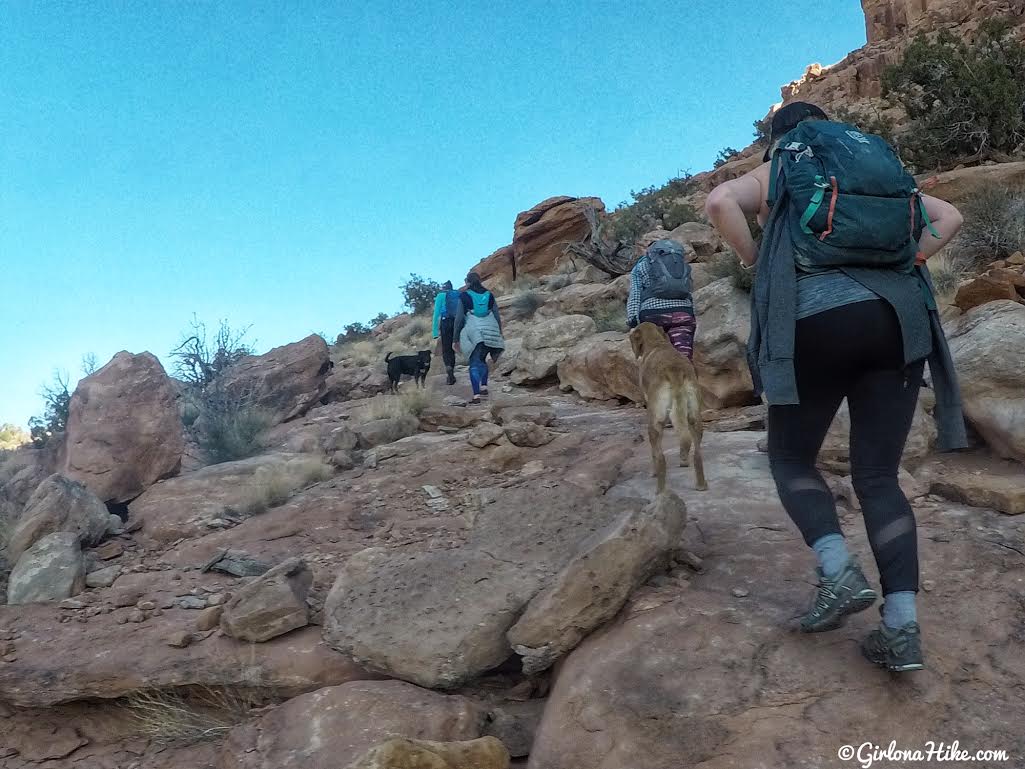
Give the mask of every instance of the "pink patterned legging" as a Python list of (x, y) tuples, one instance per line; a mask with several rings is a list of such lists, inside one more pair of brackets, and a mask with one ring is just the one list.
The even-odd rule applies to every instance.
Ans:
[(659, 326), (666, 332), (673, 347), (683, 354), (689, 359), (693, 360), (693, 342), (696, 329), (696, 320), (692, 314), (685, 312), (641, 313), (640, 322), (649, 322)]

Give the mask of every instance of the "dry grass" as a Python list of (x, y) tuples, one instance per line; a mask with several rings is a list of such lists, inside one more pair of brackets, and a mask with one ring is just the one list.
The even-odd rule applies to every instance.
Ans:
[(341, 345), (338, 349), (338, 357), (352, 363), (357, 366), (364, 366), (383, 361), (384, 353), (380, 342), (369, 339), (362, 340)]
[(1025, 250), (1025, 186), (988, 186), (979, 191), (960, 206), (964, 219), (964, 224), (955, 242), (960, 252), (959, 260), (963, 260), (966, 266), (977, 268), (996, 260), (1005, 258), (1018, 251)]
[(394, 349), (394, 343), (398, 343), (402, 347), (395, 354), (410, 354), (416, 351), (431, 349), (433, 343), (431, 337), (432, 325), (429, 319), (421, 317), (415, 317), (408, 323), (395, 331), (389, 340), (389, 347)]
[(969, 272), (964, 260), (956, 257), (947, 250), (930, 258), (928, 262), (928, 268), (932, 281), (937, 301), (941, 304), (951, 304), (962, 281), (968, 276)]
[(522, 320), (529, 320), (544, 303), (545, 299), (532, 289), (526, 289), (515, 294), (511, 300), (511, 308), (513, 311), (513, 317)]
[(431, 395), (428, 391), (421, 389), (414, 389), (402, 392), (398, 395), (385, 395), (374, 398), (363, 413), (366, 420), (371, 420), (409, 416), (419, 417), (431, 402)]
[(255, 473), (249, 484), (249, 495), (242, 507), (246, 514), (258, 514), (284, 503), (296, 492), (316, 483), (326, 480), (333, 475), (332, 468), (319, 458), (309, 457), (297, 457), (276, 465), (260, 467)]
[(198, 687), (187, 691), (171, 690), (153, 690), (136, 692), (124, 699), (123, 705), (135, 725), (138, 735), (157, 742), (185, 745), (223, 737), (229, 730), (246, 720), (251, 710), (263, 704), (249, 691), (235, 687)]
[(749, 294), (752, 290), (757, 271), (755, 268), (745, 269), (736, 255), (732, 250), (727, 250), (716, 255), (714, 259), (708, 263), (710, 273), (713, 281), (726, 277), (730, 278), (734, 287)]

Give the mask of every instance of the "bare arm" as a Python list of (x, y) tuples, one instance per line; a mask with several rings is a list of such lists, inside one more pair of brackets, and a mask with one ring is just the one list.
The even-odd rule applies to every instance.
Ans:
[(939, 237), (935, 237), (928, 228), (923, 233), (919, 242), (919, 263), (922, 263), (943, 248), (959, 231), (963, 222), (963, 217), (956, 207), (945, 201), (924, 194), (922, 198), (927, 213)]
[(741, 177), (725, 182), (712, 190), (707, 199), (705, 208), (708, 218), (740, 258), (743, 263), (750, 266), (757, 261), (757, 246), (748, 226), (747, 217), (758, 214), (766, 198), (766, 191), (770, 164), (766, 163)]

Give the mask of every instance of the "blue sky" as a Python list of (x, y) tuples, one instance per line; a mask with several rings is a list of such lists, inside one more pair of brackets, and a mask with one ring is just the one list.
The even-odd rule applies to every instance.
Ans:
[(220, 318), (250, 329), (260, 351), (320, 331), (333, 338), (346, 323), (401, 309), (398, 285), (410, 272), (456, 281), (468, 268), (510, 240), (514, 215), (551, 195), (598, 195), (611, 207), (639, 188), (710, 167), (718, 148), (749, 144), (752, 122), (779, 98), (779, 88), (814, 61), (830, 64), (864, 43), (864, 21), (858, 1), (795, 0), (770, 7), (752, 0), (657, 2), (346, 2), (61, 2), (0, 0), (0, 249), (5, 285), (0, 340), (0, 420), (22, 424), (41, 409), (39, 388), (57, 366), (77, 379), (81, 356), (92, 351), (103, 364), (118, 350), (151, 351), (164, 360), (194, 314), (214, 327)]

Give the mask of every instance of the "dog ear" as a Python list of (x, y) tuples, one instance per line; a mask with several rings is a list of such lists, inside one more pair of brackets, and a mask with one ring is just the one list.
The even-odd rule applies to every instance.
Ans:
[(643, 340), (643, 332), (640, 327), (635, 327), (629, 334), (631, 344), (635, 357), (640, 358), (643, 354), (644, 343)]

